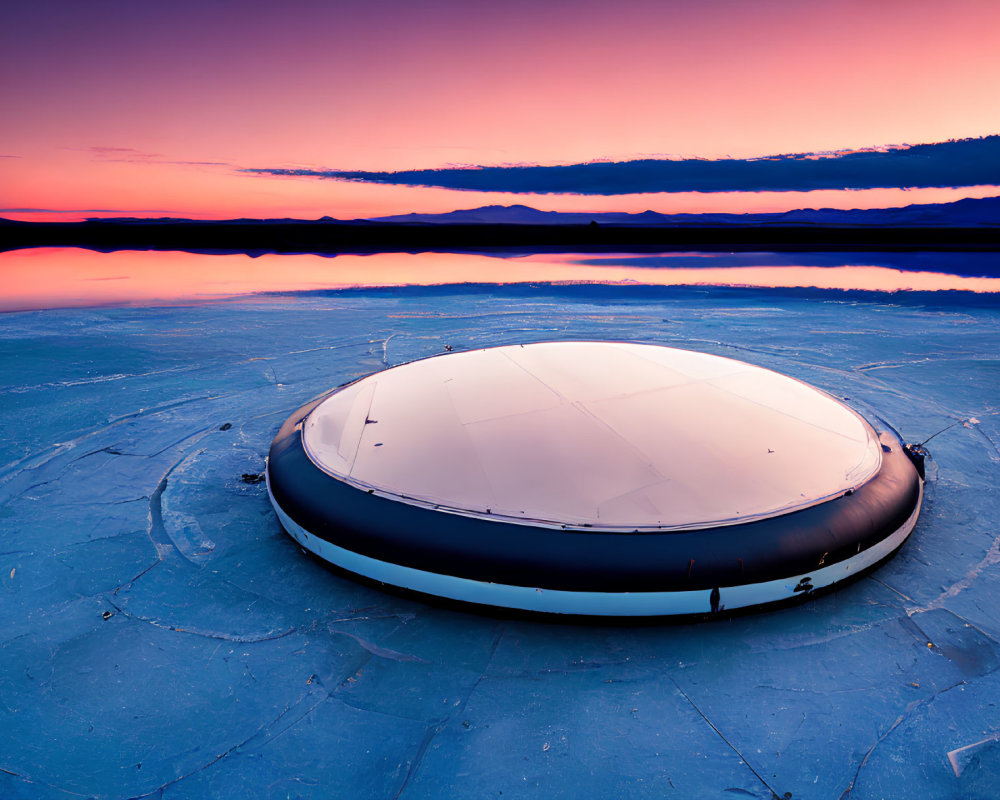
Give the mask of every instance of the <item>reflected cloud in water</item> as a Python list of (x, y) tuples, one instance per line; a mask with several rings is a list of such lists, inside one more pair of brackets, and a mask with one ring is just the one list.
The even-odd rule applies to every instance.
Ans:
[(556, 258), (570, 260), (576, 264), (606, 267), (611, 266), (660, 268), (751, 267), (821, 267), (825, 268), (851, 266), (876, 267), (915, 272), (930, 272), (975, 277), (987, 277), (1000, 276), (1000, 252), (903, 251), (899, 252), (825, 252), (735, 252), (731, 253), (701, 252), (642, 253), (594, 254), (565, 256), (547, 254), (540, 257), (545, 260)]
[[(877, 261), (888, 254), (712, 254), (708, 253), (583, 255), (558, 253), (500, 257), (496, 255), (447, 253), (344, 255), (333, 258), (310, 254), (288, 255), (205, 254), (171, 251), (120, 251), (104, 253), (74, 248), (43, 248), (0, 253), (0, 278), (3, 284), (0, 311), (108, 305), (165, 305), (269, 293), (364, 287), (419, 286), (455, 284), (584, 283), (665, 286), (731, 286), (773, 288), (813, 287), (828, 290), (1000, 292), (996, 254), (958, 254), (974, 263), (974, 271), (987, 274), (957, 274), (946, 266), (957, 254), (901, 254), (920, 260), (920, 268), (900, 269)], [(942, 266), (933, 268), (940, 257)]]

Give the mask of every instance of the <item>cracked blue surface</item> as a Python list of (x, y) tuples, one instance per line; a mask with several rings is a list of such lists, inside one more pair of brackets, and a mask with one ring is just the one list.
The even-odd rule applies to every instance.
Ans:
[[(319, 293), (155, 309), (91, 309), (17, 313), (0, 316), (0, 716), (0, 798), (146, 797), (525, 798), (579, 797), (678, 798), (989, 798), (1000, 784), (1000, 550), (996, 527), (1000, 507), (1000, 301), (957, 294), (899, 296), (833, 292), (590, 287), (451, 288)], [(257, 475), (279, 423), (303, 401), (352, 378), (443, 350), (568, 338), (623, 339), (674, 345), (739, 358), (804, 379), (893, 424), (909, 442), (956, 424), (932, 440), (925, 505), (914, 535), (892, 562), (855, 584), (791, 609), (691, 625), (583, 626), (470, 614), (380, 592), (325, 570), (281, 531)]]

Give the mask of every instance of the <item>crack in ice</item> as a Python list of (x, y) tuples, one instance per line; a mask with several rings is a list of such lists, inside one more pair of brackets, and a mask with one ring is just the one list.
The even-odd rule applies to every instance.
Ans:
[(90, 798), (92, 795), (73, 791), (48, 782), (33, 779), (14, 771), (0, 767), (0, 772), (23, 782), (34, 785), (40, 785), (76, 797)]
[(187, 627), (181, 627), (152, 618), (130, 613), (121, 606), (108, 599), (107, 603), (125, 618), (145, 623), (162, 630), (189, 634), (200, 637), (244, 644), (250, 644), (281, 639), (295, 633), (297, 629), (293, 627), (283, 631), (256, 635), (239, 635)]
[(906, 610), (908, 616), (944, 607), (946, 602), (973, 586), (975, 582), (984, 571), (1000, 563), (1000, 536), (994, 539), (983, 558), (965, 574), (963, 578), (953, 584), (943, 591), (937, 598), (922, 606), (910, 608)]
[(701, 710), (694, 702), (691, 698), (680, 686), (673, 677), (669, 677), (677, 690), (699, 715), (712, 729), (733, 751), (740, 759), (741, 763), (745, 765), (762, 784), (770, 791), (773, 798), (778, 798), (780, 797), (773, 787), (766, 780), (749, 762), (742, 754), (736, 746), (731, 743), (721, 731)]
[(441, 732), (453, 718), (463, 712), (472, 696), (486, 676), (504, 633), (504, 625), (500, 624), (492, 642), (484, 668), (462, 701), (443, 719), (429, 724), (423, 736), (400, 787), (394, 795), (393, 800), (398, 800), (408, 785), (411, 779), (418, 771), (434, 738)]
[(930, 695), (929, 697), (913, 701), (906, 706), (904, 710), (868, 750), (858, 766), (855, 775), (839, 798), (839, 800), (847, 800), (851, 795), (856, 785), (862, 771), (875, 751), (899, 725), (911, 716), (916, 709), (930, 703), (939, 696), (950, 690), (962, 685), (966, 685), (966, 681), (962, 680)]

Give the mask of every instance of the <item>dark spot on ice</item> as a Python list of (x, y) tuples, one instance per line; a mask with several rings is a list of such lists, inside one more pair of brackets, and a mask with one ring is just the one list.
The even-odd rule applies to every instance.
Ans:
[(366, 425), (371, 424), (376, 424), (379, 422), (376, 420), (374, 420), (366, 417), (365, 423)]
[(102, 619), (106, 620), (110, 619), (113, 615), (114, 612), (110, 611), (111, 610), (107, 610), (102, 613)]
[(796, 593), (803, 592), (809, 592), (814, 588), (811, 583), (811, 577), (808, 576), (801, 579), (797, 585), (795, 586), (793, 591)]
[(224, 431), (228, 430), (232, 428), (232, 424), (228, 422), (227, 422), (222, 425), (221, 425), (219, 429), (220, 431)]
[(258, 484), (264, 481), (264, 475), (257, 473), (242, 473), (241, 479), (244, 483), (251, 484)]
[(378, 443), (374, 443), (375, 448), (376, 447), (380, 447), (383, 446), (383, 443), (381, 442), (376, 442)]
[(925, 479), (925, 460), (930, 457), (929, 452), (920, 444), (908, 444), (904, 446), (904, 451), (913, 464), (922, 480)]
[(710, 596), (711, 612), (717, 614), (720, 610), (720, 600), (721, 596), (719, 587), (714, 587), (711, 592)]

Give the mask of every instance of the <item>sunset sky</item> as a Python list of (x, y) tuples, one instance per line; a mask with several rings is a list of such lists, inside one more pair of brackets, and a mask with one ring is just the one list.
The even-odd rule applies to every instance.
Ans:
[(511, 194), (375, 184), (245, 170), (386, 172), (465, 165), (562, 164), (646, 158), (748, 158), (964, 139), (1000, 133), (1000, 4), (994, 0), (834, 2), (708, 0), (699, 3), (634, 0), (622, 2), (333, 2), (36, 0), (3, 4), (0, 14), (0, 217), (31, 219), (117, 215), (217, 217), (365, 217), (518, 202), (549, 210), (702, 211), (778, 210), (806, 206), (872, 207), (1000, 194), (995, 185), (906, 191), (890, 188), (846, 192), (663, 192), (595, 198), (570, 194)]

